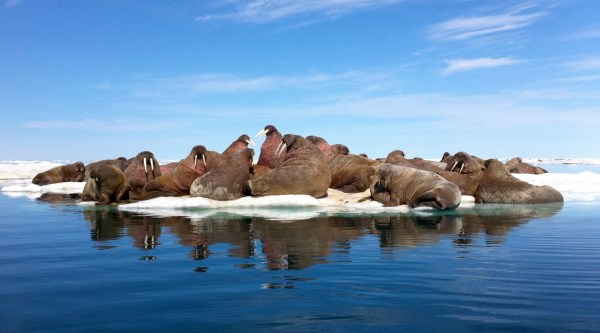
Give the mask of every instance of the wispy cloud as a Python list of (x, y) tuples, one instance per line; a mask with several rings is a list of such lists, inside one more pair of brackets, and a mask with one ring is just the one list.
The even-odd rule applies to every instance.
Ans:
[(250, 1), (232, 1), (233, 5), (226, 9), (225, 12), (203, 15), (196, 18), (197, 21), (207, 21), (224, 20), (253, 23), (266, 23), (279, 20), (286, 18), (310, 15), (315, 15), (332, 18), (338, 17), (356, 12), (360, 10), (386, 6), (400, 2), (401, 0), (252, 0)]
[(583, 31), (573, 34), (568, 37), (569, 40), (583, 40), (596, 39), (600, 38), (600, 28), (595, 29)]
[(430, 37), (434, 39), (449, 41), (459, 41), (520, 29), (529, 26), (548, 13), (539, 10), (531, 11), (536, 7), (532, 5), (524, 5), (512, 9), (506, 12), (499, 14), (465, 17), (455, 18), (435, 25), (430, 28)]
[(597, 58), (590, 58), (582, 60), (575, 61), (567, 63), (567, 67), (574, 70), (599, 70), (600, 68), (600, 57), (595, 57)]
[(513, 65), (523, 61), (507, 57), (501, 58), (491, 58), (483, 57), (485, 58), (469, 59), (455, 59), (446, 61), (448, 66), (443, 70), (442, 74), (447, 75), (453, 74), (459, 72), (481, 69), (499, 67)]
[(175, 122), (163, 121), (158, 122), (154, 121), (148, 121), (136, 119), (124, 120), (126, 119), (116, 119), (111, 121), (92, 119), (85, 119), (81, 120), (58, 120), (36, 121), (30, 121), (25, 123), (23, 128), (34, 129), (49, 129), (70, 130), (96, 132), (147, 132), (167, 130), (179, 127), (183, 122), (179, 123)]
[(140, 78), (130, 88), (136, 97), (154, 97), (168, 95), (172, 96), (193, 97), (205, 94), (214, 94), (271, 92), (278, 90), (318, 90), (330, 87), (358, 87), (372, 90), (385, 89), (386, 85), (395, 80), (395, 71), (377, 72), (348, 71), (339, 73), (314, 73), (303, 75), (278, 75), (242, 76), (217, 73), (196, 75), (168, 78)]
[(11, 7), (16, 6), (22, 3), (24, 1), (22, 0), (4, 0), (4, 6), (7, 7)]

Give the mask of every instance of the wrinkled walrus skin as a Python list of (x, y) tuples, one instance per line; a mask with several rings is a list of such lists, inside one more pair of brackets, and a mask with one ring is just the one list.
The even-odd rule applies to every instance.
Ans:
[(317, 198), (325, 196), (331, 181), (331, 174), (328, 166), (320, 150), (310, 142), (301, 136), (292, 134), (285, 134), (282, 139), (287, 149), (284, 161), (280, 165), (249, 181), (249, 185), (252, 195), (257, 196), (295, 194), (301, 194), (310, 195)]
[(371, 197), (385, 206), (396, 206), (405, 204), (411, 207), (418, 207), (423, 206), (435, 208), (441, 210), (452, 210), (459, 206), (461, 199), (461, 195), (460, 190), (457, 185), (446, 180), (435, 173), (404, 166), (399, 166), (387, 163), (380, 167), (376, 175), (371, 177)]
[(498, 203), (521, 204), (535, 204), (559, 202), (564, 202), (564, 198), (560, 192), (553, 188), (547, 185), (541, 186), (534, 185), (520, 180), (515, 177), (508, 171), (503, 163), (495, 159), (490, 159), (485, 162), (485, 170), (479, 183), (475, 196), (476, 203)]
[(192, 184), (190, 190), (191, 197), (203, 197), (221, 201), (237, 199), (245, 195), (249, 194), (248, 187), (248, 181), (250, 178), (250, 172), (253, 161), (254, 151), (251, 147), (235, 152), (230, 158), (227, 164), (217, 169), (208, 172), (195, 180)]
[(119, 203), (123, 201), (126, 196), (127, 190), (125, 183), (125, 177), (122, 171), (118, 168), (111, 165), (103, 164), (92, 167), (89, 174), (89, 178), (86, 182), (81, 197), (82, 201), (96, 201), (97, 204), (106, 205), (114, 202)]

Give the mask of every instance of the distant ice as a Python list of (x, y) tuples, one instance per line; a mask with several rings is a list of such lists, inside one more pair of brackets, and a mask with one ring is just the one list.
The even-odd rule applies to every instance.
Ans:
[[(330, 189), (326, 198), (317, 199), (307, 195), (288, 195), (261, 197), (246, 197), (229, 201), (218, 201), (205, 198), (191, 197), (159, 198), (120, 205), (118, 209), (162, 216), (181, 215), (184, 211), (186, 216), (201, 218), (219, 213), (252, 216), (258, 215), (273, 218), (301, 219), (313, 217), (323, 212), (357, 214), (385, 212), (432, 212), (430, 208), (412, 209), (405, 205), (396, 207), (383, 207), (380, 203), (370, 200), (359, 202), (361, 198), (368, 196), (368, 192), (349, 194)], [(64, 194), (81, 193), (85, 184), (81, 182), (70, 182), (40, 186), (30, 183), (34, 175), (62, 163), (40, 161), (32, 162), (10, 161), (0, 163), (0, 183), (2, 194), (9, 196), (23, 196), (34, 199), (47, 192)], [(550, 185), (562, 193), (566, 202), (600, 202), (600, 173), (586, 171), (572, 174), (564, 173), (550, 173), (539, 175), (515, 174), (515, 177), (536, 185)], [(460, 207), (466, 208), (475, 205), (473, 197), (463, 195)], [(81, 203), (85, 205), (93, 203)]]

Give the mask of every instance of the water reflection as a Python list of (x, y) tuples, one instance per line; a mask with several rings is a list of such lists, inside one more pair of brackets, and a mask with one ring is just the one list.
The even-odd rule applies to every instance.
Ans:
[[(353, 241), (366, 237), (376, 237), (382, 249), (409, 248), (434, 244), (445, 238), (450, 238), (457, 248), (469, 246), (481, 235), (485, 235), (487, 245), (501, 244), (510, 231), (534, 219), (550, 217), (559, 212), (563, 205), (559, 203), (539, 205), (477, 205), (471, 208), (463, 208), (450, 213), (434, 213), (353, 215), (349, 216), (338, 215), (330, 216), (325, 215), (297, 221), (278, 221), (256, 216), (249, 217), (226, 213), (217, 214), (202, 218), (192, 218), (184, 216), (158, 217), (118, 210), (114, 207), (88, 206), (83, 209), (84, 218), (91, 224), (91, 239), (100, 243), (128, 236), (133, 240), (133, 245), (138, 249), (152, 250), (161, 245), (160, 240), (164, 228), (178, 239), (179, 244), (190, 248), (189, 256), (193, 260), (203, 260), (211, 256), (211, 247), (217, 244), (229, 244), (228, 256), (243, 259), (261, 259), (259, 268), (270, 270), (298, 270), (329, 261), (332, 254), (349, 253), (352, 249)], [(257, 262), (236, 264), (241, 269), (256, 268)], [(150, 253), (143, 260), (153, 260), (157, 258)], [(209, 268), (201, 265), (197, 270), (204, 273)], [(104, 244), (100, 249), (110, 248)]]

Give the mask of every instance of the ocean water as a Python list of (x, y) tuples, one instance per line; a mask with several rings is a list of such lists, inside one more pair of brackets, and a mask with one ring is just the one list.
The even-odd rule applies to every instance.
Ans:
[(600, 331), (600, 200), (579, 200), (585, 196), (569, 196), (564, 204), (528, 205), (465, 205), (452, 212), (420, 211), (319, 211), (303, 214), (307, 207), (264, 207), (263, 213), (200, 208), (182, 208), (177, 212), (135, 211), (79, 204), (63, 194), (18, 195), (0, 191), (0, 326), (5, 332), (184, 331), (366, 332), (388, 330), (418, 332), (596, 332)]

